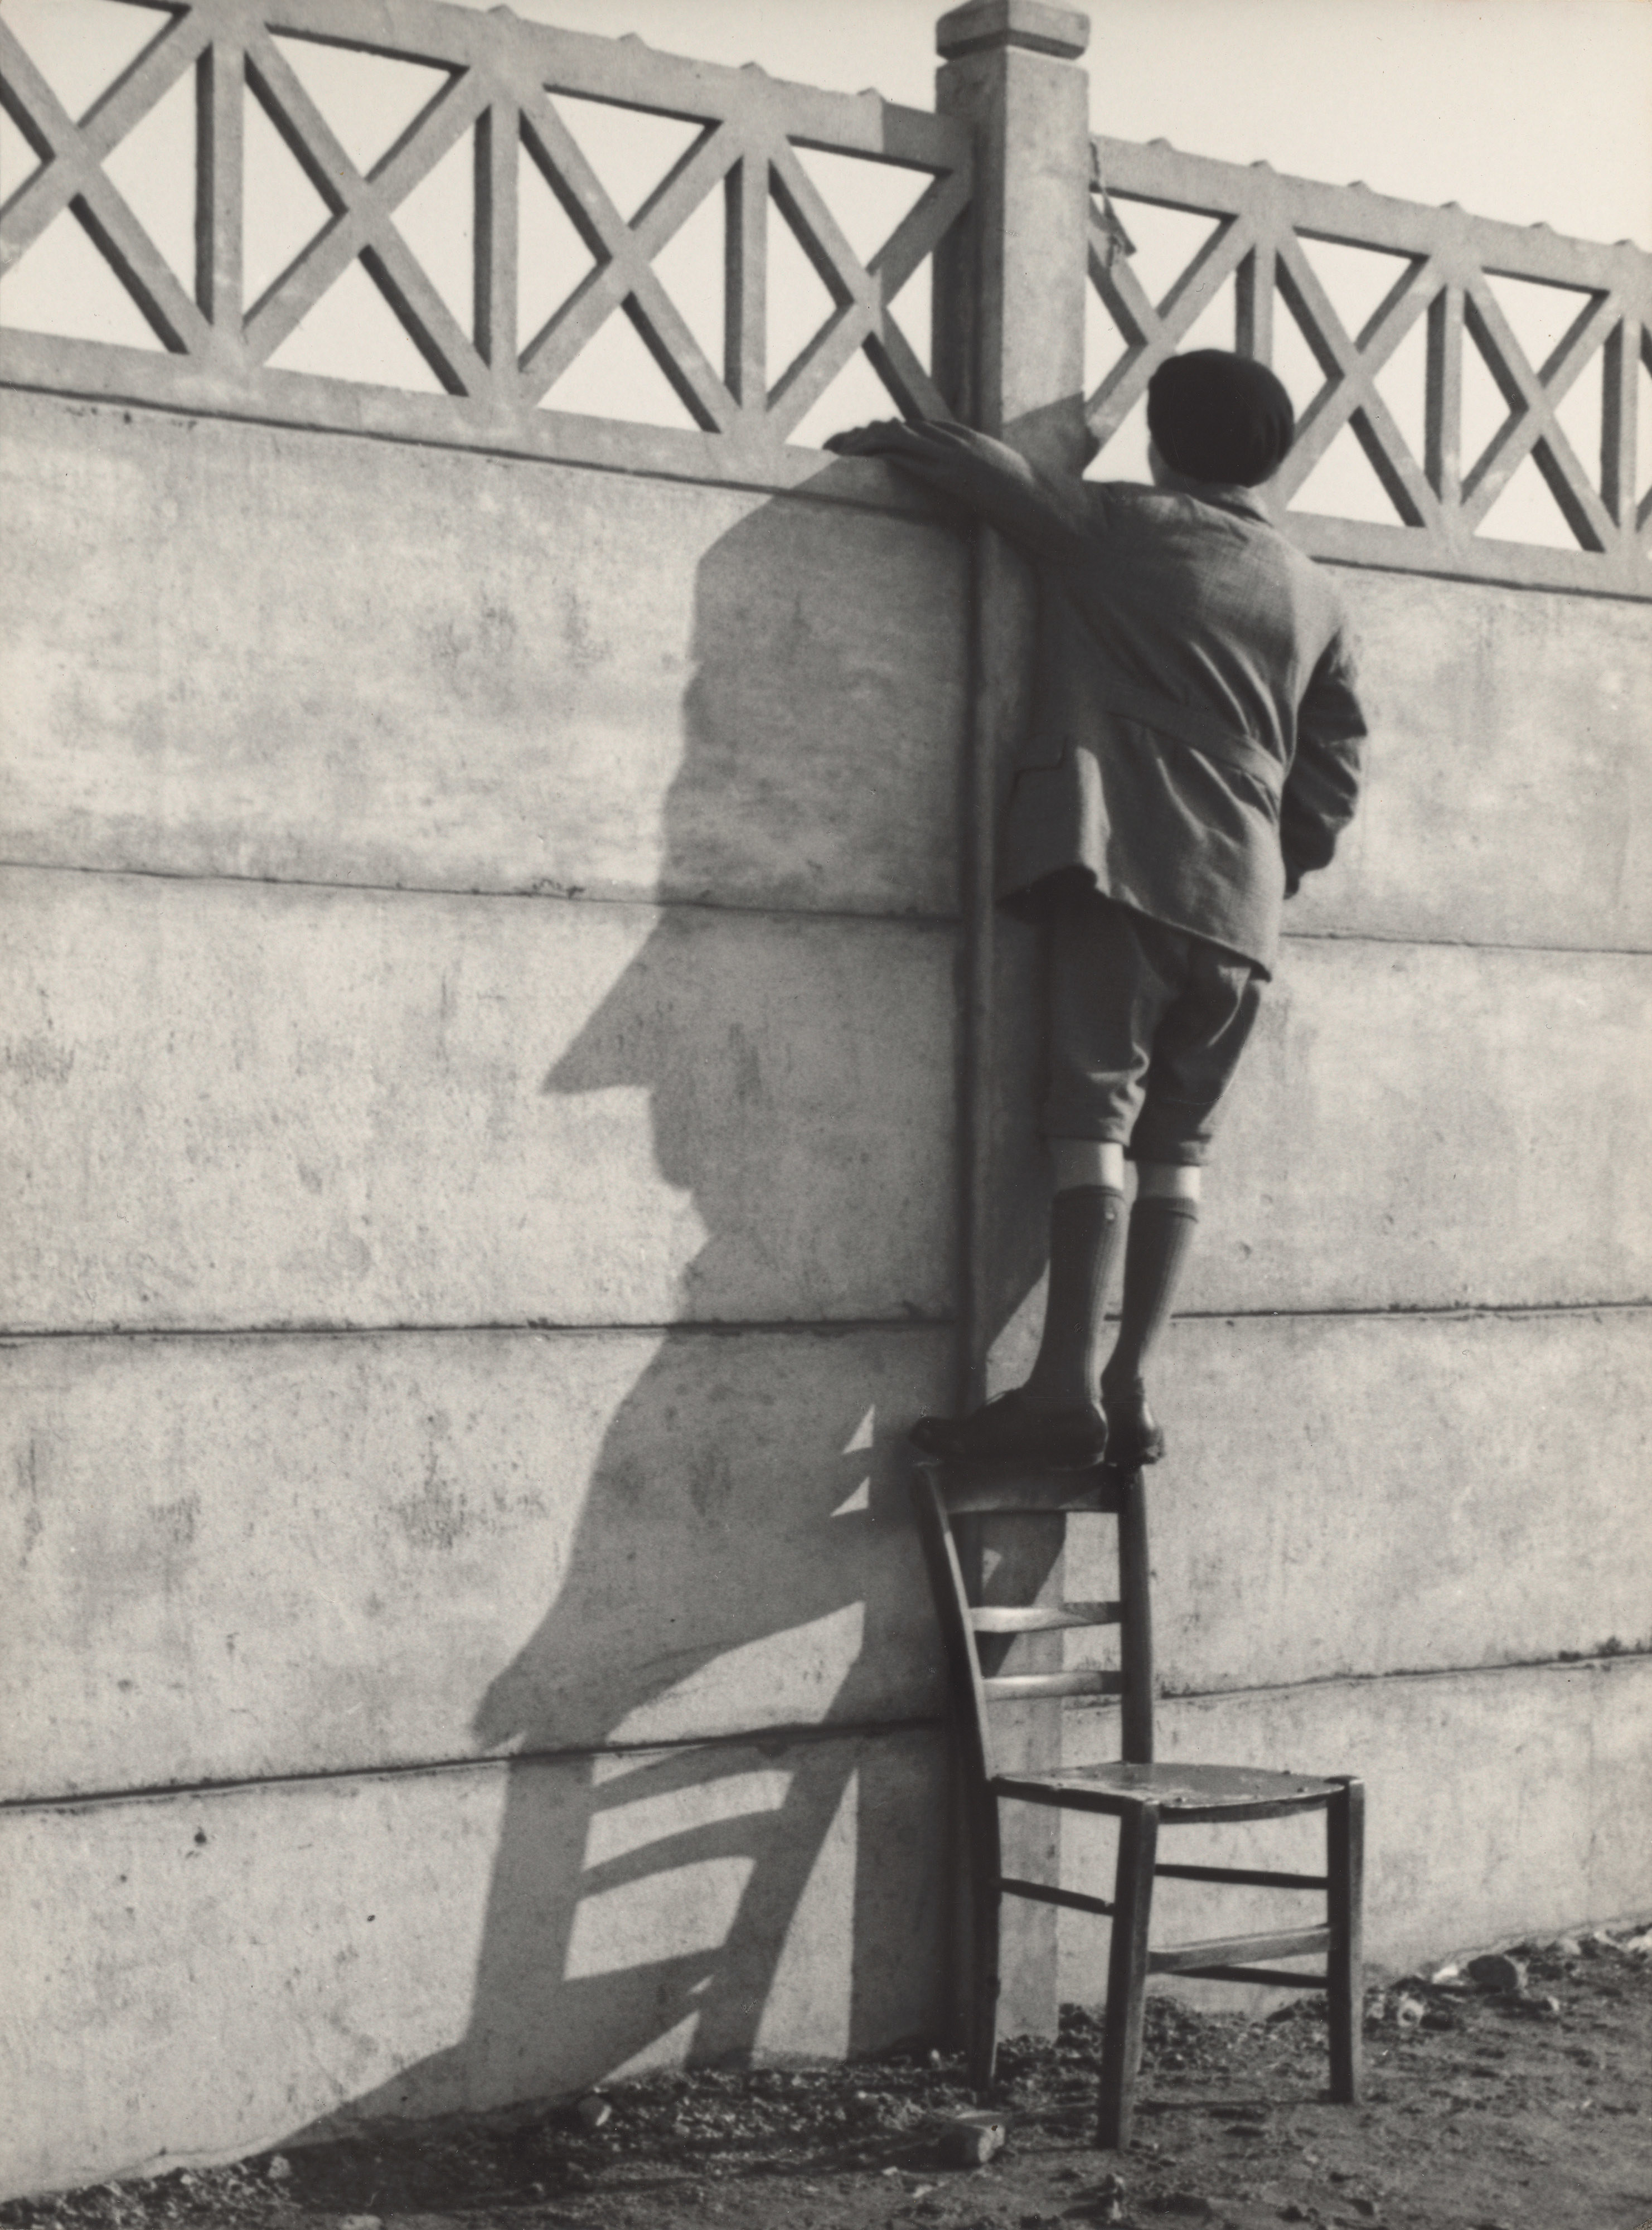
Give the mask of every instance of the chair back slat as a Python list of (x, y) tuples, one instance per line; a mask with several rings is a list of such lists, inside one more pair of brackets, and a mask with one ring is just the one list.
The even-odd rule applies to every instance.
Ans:
[[(913, 1481), (915, 1506), (947, 1655), (955, 1717), (971, 1759), (988, 1781), (994, 1777), (991, 1703), (1117, 1696), (1121, 1703), (1121, 1749), (1125, 1763), (1152, 1763), (1154, 1698), (1145, 1488), (1142, 1474), (1102, 1466), (1080, 1473), (988, 1468), (929, 1460), (915, 1466)], [(1022, 1605), (986, 1605), (973, 1602), (954, 1527), (958, 1520), (1036, 1518), (1081, 1514), (1115, 1515), (1120, 1592), (1118, 1600)], [(984, 1672), (981, 1643), (987, 1642), (986, 1664), (995, 1666), (1015, 1637), (1105, 1626), (1120, 1628), (1120, 1669), (1086, 1667), (1016, 1674)]]
[(970, 1622), (975, 1633), (1001, 1635), (1117, 1625), (1122, 1621), (1122, 1605), (1117, 1601), (1022, 1607), (971, 1607)]
[(1081, 1667), (1040, 1673), (988, 1676), (981, 1682), (986, 1700), (1027, 1700), (1086, 1696), (1123, 1695), (1126, 1677), (1119, 1672), (1097, 1667)]

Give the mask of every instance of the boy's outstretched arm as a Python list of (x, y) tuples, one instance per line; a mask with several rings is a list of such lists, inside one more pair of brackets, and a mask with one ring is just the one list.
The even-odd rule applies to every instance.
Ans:
[(1341, 634), (1337, 635), (1320, 658), (1298, 711), (1295, 756), (1284, 789), (1281, 815), (1281, 841), (1286, 870), (1286, 897), (1294, 896), (1304, 875), (1329, 864), (1340, 833), (1352, 818), (1358, 798), (1367, 724), (1356, 692), (1353, 659)]
[(895, 420), (875, 422), (830, 436), (824, 447), (841, 455), (881, 457), (979, 517), (1033, 558), (1060, 561), (1075, 555), (1087, 517), (1081, 484), (1075, 480), (1067, 487), (1043, 480), (1012, 448), (963, 426), (945, 422), (909, 422)]

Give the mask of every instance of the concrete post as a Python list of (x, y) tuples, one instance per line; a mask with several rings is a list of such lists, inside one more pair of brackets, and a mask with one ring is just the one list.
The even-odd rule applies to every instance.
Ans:
[[(941, 379), (975, 426), (1011, 441), (1036, 462), (1076, 470), (1083, 464), (1083, 353), (1089, 174), (1088, 74), (1070, 66), (1088, 45), (1088, 18), (1077, 11), (1034, 0), (971, 0), (939, 19), (936, 43), (947, 65), (938, 73), (936, 110), (970, 121), (977, 134), (974, 236), (942, 274), (944, 287), (958, 287), (965, 258), (972, 265), (973, 318), (943, 319)], [(967, 383), (962, 393), (954, 385), (960, 371)]]
[[(937, 110), (970, 121), (977, 137), (974, 221), (937, 261), (935, 357), (937, 380), (966, 422), (1005, 440), (1044, 469), (1074, 473), (1084, 462), (1083, 360), (1089, 158), (1087, 74), (1071, 66), (1088, 43), (1087, 16), (1038, 0), (972, 0), (939, 20)], [(1046, 1223), (1044, 1167), (1033, 1119), (1040, 986), (1037, 942), (1024, 931), (1001, 932), (993, 911), (995, 843), (1012, 748), (1027, 715), (1036, 603), (1023, 563), (988, 530), (980, 531), (974, 562), (971, 735), (963, 817), (966, 972), (962, 1131), (960, 1402), (973, 1406), (985, 1393), (991, 1347), (1042, 1268)], [(1003, 2033), (1052, 2033), (1057, 2018), (1056, 1915), (1047, 1906), (1005, 1901), (1001, 2018)], [(983, 1526), (978, 1548), (988, 1600), (1062, 1596), (1062, 1520)], [(1054, 1882), (1059, 1876), (1059, 1814), (1016, 1807), (1004, 1818), (1003, 1871), (1023, 1879)], [(1061, 1705), (1037, 1704), (1000, 1729), (1004, 1766), (1036, 1769), (1060, 1760)], [(1051, 1669), (1062, 1660), (1059, 1636), (1017, 1641), (1015, 1669)]]

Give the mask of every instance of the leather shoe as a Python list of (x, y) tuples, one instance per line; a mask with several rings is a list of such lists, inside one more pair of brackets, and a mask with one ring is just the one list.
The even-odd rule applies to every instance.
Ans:
[(1005, 1392), (965, 1419), (920, 1418), (907, 1437), (925, 1454), (960, 1461), (1024, 1461), (1059, 1469), (1089, 1469), (1100, 1463), (1107, 1450), (1107, 1428), (1100, 1408), (1094, 1404), (1052, 1410), (1029, 1403), (1019, 1388)]
[(1102, 1395), (1107, 1422), (1108, 1460), (1120, 1470), (1131, 1470), (1161, 1460), (1165, 1452), (1165, 1434), (1148, 1407), (1143, 1380), (1137, 1378), (1114, 1389), (1103, 1382)]

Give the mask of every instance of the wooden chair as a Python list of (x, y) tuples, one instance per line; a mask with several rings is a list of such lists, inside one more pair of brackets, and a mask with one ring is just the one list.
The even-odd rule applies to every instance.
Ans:
[[(1098, 2143), (1121, 2149), (1128, 2142), (1141, 2047), (1145, 1983), (1154, 1973), (1326, 1990), (1328, 2001), (1332, 2098), (1345, 2104), (1358, 2098), (1361, 2050), (1361, 1916), (1364, 1793), (1360, 1781), (1232, 1767), (1155, 1763), (1149, 1568), (1144, 1477), (1104, 1466), (1076, 1474), (926, 1461), (914, 1467), (916, 1514), (944, 1638), (962, 1773), (973, 1952), (969, 2041), (971, 2080), (983, 2090), (991, 2081), (997, 2050), (1001, 1898), (1008, 1895), (1113, 1918), (1100, 2087)], [(979, 1564), (978, 1522), (1080, 1513), (1103, 1512), (1117, 1518), (1119, 1601), (986, 1607), (965, 1576)], [(1112, 1900), (1001, 1874), (999, 1807), (1010, 1801), (1117, 1816), (1120, 1828)], [(1152, 1884), (1162, 1878), (1323, 1892), (1327, 1904), (1325, 1924), (1148, 1950)], [(1123, 1756), (1120, 1763), (1003, 1774), (995, 1768), (991, 1708), (995, 1701), (1117, 1694), (1120, 1698)], [(1156, 1852), (1161, 1827), (1267, 1820), (1321, 1810), (1326, 1814), (1326, 1872), (1323, 1875), (1159, 1862)], [(1090, 1668), (1004, 1675), (995, 1672), (1015, 1636), (1116, 1625), (1120, 1628), (1120, 1670)], [(1309, 1975), (1255, 1963), (1323, 1952), (1326, 1971)]]

